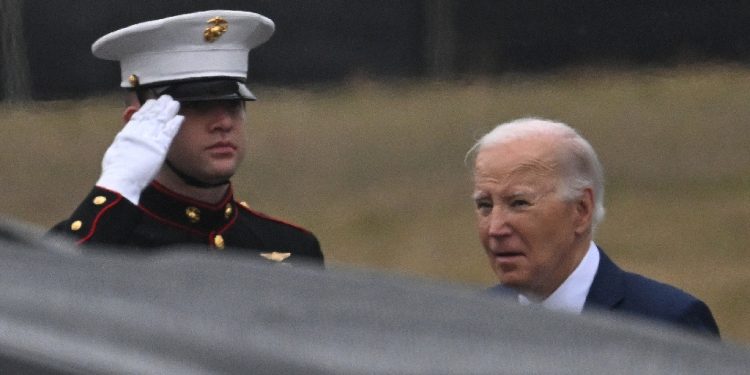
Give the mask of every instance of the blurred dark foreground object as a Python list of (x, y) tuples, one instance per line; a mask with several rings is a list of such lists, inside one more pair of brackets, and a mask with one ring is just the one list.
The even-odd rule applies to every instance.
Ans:
[(468, 288), (361, 271), (334, 269), (324, 271), (174, 247), (156, 256), (133, 256), (106, 249), (86, 248), (84, 252), (63, 242), (40, 239), (38, 230), (3, 218), (0, 224), (0, 373), (69, 374), (115, 373), (166, 374), (248, 373), (257, 374), (656, 374), (745, 374), (750, 367), (750, 351), (741, 347), (665, 327), (608, 315), (573, 316), (519, 305)]

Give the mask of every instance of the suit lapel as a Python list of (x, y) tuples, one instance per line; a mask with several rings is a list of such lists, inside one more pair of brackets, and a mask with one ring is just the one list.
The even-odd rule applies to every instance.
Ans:
[(623, 271), (609, 259), (603, 251), (598, 248), (600, 255), (599, 265), (593, 282), (586, 299), (584, 309), (589, 311), (592, 307), (602, 309), (611, 310), (616, 308), (620, 304), (624, 297), (625, 288), (624, 283)]

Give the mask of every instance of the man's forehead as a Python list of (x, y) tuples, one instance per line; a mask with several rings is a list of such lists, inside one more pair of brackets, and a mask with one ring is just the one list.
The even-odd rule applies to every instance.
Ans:
[(478, 153), (475, 162), (475, 172), (487, 174), (497, 174), (499, 178), (501, 175), (530, 174), (545, 176), (553, 174), (556, 170), (558, 164), (553, 152), (553, 147), (547, 147), (532, 140), (525, 142), (518, 141), (493, 144), (481, 148)]
[(478, 169), (475, 174), (474, 182), (476, 192), (485, 191), (488, 193), (506, 196), (533, 194), (549, 190), (555, 186), (557, 179), (554, 170), (541, 167), (525, 165), (507, 172), (486, 169)]
[(494, 193), (503, 195), (524, 194), (532, 194), (542, 191), (547, 191), (556, 183), (558, 175), (557, 163), (548, 150), (538, 148), (518, 147), (525, 144), (519, 143), (515, 144), (501, 144), (491, 145), (481, 150), (477, 155), (474, 173), (475, 186), (477, 191), (490, 190)]

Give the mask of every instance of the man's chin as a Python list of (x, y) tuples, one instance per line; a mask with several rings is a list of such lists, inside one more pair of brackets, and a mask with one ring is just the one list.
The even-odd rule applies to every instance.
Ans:
[(205, 173), (199, 178), (203, 181), (210, 184), (219, 184), (227, 182), (234, 176), (234, 170), (228, 171), (230, 170), (216, 170), (209, 173)]
[(209, 178), (208, 182), (214, 184), (219, 184), (227, 182), (231, 181), (230, 180), (233, 176), (233, 174), (221, 174), (223, 175), (213, 176), (210, 180)]
[(512, 273), (499, 273), (498, 277), (500, 284), (504, 285), (504, 286), (518, 290), (523, 290), (527, 284), (525, 280), (519, 277), (519, 275), (515, 275)]
[(237, 168), (236, 163), (232, 163), (227, 165), (215, 165), (211, 168), (206, 170), (204, 177), (207, 181), (225, 181), (233, 177), (236, 172)]

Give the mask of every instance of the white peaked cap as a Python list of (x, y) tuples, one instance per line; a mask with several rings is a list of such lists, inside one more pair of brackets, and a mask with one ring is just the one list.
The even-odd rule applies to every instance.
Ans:
[(103, 59), (119, 61), (121, 70), (121, 87), (130, 88), (194, 80), (215, 78), (227, 78), (242, 82), (246, 82), (249, 51), (267, 41), (274, 32), (274, 23), (270, 19), (252, 12), (221, 10), (210, 10), (165, 18), (136, 24), (110, 33), (98, 39), (92, 46), (92, 51), (95, 56)]

